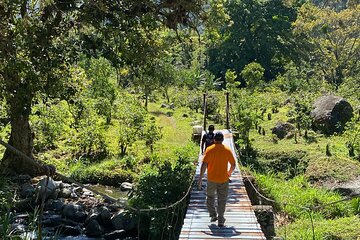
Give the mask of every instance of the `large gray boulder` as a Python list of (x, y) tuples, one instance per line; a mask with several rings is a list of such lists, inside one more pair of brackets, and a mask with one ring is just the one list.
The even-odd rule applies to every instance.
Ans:
[(275, 134), (279, 139), (283, 139), (285, 137), (295, 129), (295, 128), (292, 124), (288, 123), (278, 122), (275, 127), (271, 129), (273, 134)]
[(344, 129), (345, 123), (351, 119), (353, 115), (353, 109), (349, 102), (342, 98), (337, 96), (331, 95), (323, 96), (319, 98), (314, 102), (313, 106), (313, 110), (310, 114), (313, 119), (313, 125), (314, 129), (326, 134), (332, 134), (336, 132), (340, 132)]

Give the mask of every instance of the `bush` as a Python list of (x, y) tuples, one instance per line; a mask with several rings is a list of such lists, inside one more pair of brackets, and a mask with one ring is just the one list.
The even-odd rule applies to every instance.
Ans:
[(129, 159), (123, 160), (125, 161), (112, 159), (110, 160), (105, 160), (99, 163), (94, 163), (90, 165), (80, 161), (76, 165), (72, 167), (71, 172), (71, 177), (80, 182), (84, 183), (103, 184), (103, 185), (118, 186), (125, 181), (132, 182), (135, 177), (135, 173), (130, 169), (124, 166), (124, 162), (126, 163)]
[[(195, 168), (194, 164), (196, 153), (195, 151), (188, 151), (194, 149), (192, 144), (182, 149), (176, 150), (176, 161), (169, 160), (161, 161), (157, 160), (155, 165), (150, 163), (142, 169), (135, 193), (135, 198), (131, 200), (131, 203), (138, 208), (154, 208), (167, 206), (176, 202), (182, 198), (186, 194), (188, 189), (192, 184), (192, 178)], [(174, 221), (178, 218), (183, 218), (183, 214), (187, 203), (183, 201), (176, 206), (167, 210), (157, 211), (141, 216), (142, 225), (141, 234), (143, 236), (150, 236), (151, 239), (160, 239), (164, 235), (166, 239), (173, 234), (173, 228), (178, 229), (179, 225), (181, 221)], [(173, 216), (170, 221), (169, 215)]]
[(56, 141), (68, 135), (70, 130), (70, 126), (72, 122), (71, 114), (68, 110), (68, 104), (64, 101), (54, 100), (56, 101), (45, 103), (41, 101), (33, 107), (33, 114), (30, 119), (35, 136), (34, 143), (34, 148), (38, 151), (42, 151), (56, 147)]

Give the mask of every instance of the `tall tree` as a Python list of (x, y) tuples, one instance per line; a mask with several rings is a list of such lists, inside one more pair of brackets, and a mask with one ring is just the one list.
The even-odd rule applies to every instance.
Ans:
[[(283, 1), (279, 0), (260, 1), (256, 0), (235, 0), (227, 2), (224, 6), (228, 15), (228, 20), (217, 30), (223, 41), (216, 41), (209, 47), (208, 52), (209, 57), (208, 64), (208, 69), (218, 77), (223, 77), (228, 69), (236, 70), (238, 77), (245, 65), (255, 61), (265, 68), (265, 78), (268, 80), (276, 76), (276, 74), (282, 71), (285, 59), (294, 59), (296, 55), (296, 44), (292, 34), (292, 23), (296, 18), (296, 8), (284, 5)], [(210, 36), (217, 36), (213, 32)]]
[[(18, 149), (28, 156), (33, 158), (33, 135), (29, 123), (29, 117), (34, 98), (39, 91), (50, 97), (59, 96), (64, 88), (64, 80), (67, 75), (67, 70), (72, 51), (72, 46), (67, 40), (73, 26), (73, 11), (76, 7), (74, 1), (46, 1), (2, 0), (0, 4), (0, 81), (1, 91), (9, 107), (11, 130), (9, 144)], [(42, 173), (44, 169), (39, 164), (28, 162), (6, 149), (1, 165), (2, 169), (10, 168), (18, 172), (34, 175)]]
[[(9, 108), (11, 131), (9, 143), (30, 157), (33, 157), (33, 135), (29, 123), (29, 117), (34, 96), (41, 93), (48, 97), (55, 97), (65, 93), (69, 68), (78, 53), (86, 49), (88, 54), (101, 54), (106, 58), (135, 65), (141, 65), (143, 57), (150, 56), (151, 48), (146, 34), (138, 34), (151, 31), (158, 26), (164, 25), (171, 28), (176, 29), (179, 24), (192, 27), (192, 19), (197, 18), (202, 9), (203, 0), (190, 1), (186, 0), (166, 1), (151, 0), (141, 1), (134, 0), (126, 1), (109, 1), (105, 0), (95, 1), (87, 0), (83, 1), (67, 0), (0, 0), (0, 86)], [(38, 164), (32, 164), (6, 150), (1, 165), (2, 169), (12, 169), (17, 172), (35, 175), (42, 173), (43, 168)], [(72, 42), (71, 39), (80, 37), (81, 41)], [(112, 46), (112, 37), (116, 43), (115, 51)], [(77, 49), (73, 46), (82, 46)]]
[(321, 75), (329, 82), (333, 84), (337, 87), (343, 82), (346, 77), (354, 76), (359, 73), (360, 69), (360, 5), (338, 12), (328, 8), (322, 9), (310, 4), (304, 4), (299, 10), (299, 16), (295, 24), (295, 32), (299, 35), (305, 36), (312, 47), (306, 54), (314, 57), (311, 62), (322, 74)]

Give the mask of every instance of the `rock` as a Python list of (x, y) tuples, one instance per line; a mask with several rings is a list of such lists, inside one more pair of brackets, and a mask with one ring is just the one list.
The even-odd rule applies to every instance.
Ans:
[(189, 115), (185, 113), (182, 115), (182, 117), (187, 118), (189, 117)]
[(168, 108), (170, 106), (166, 105), (168, 104), (162, 103), (160, 107), (163, 108)]
[(86, 215), (85, 211), (84, 211), (82, 206), (78, 205), (70, 204), (66, 204), (64, 207), (62, 212), (63, 216), (72, 220), (79, 222), (81, 222), (85, 220), (87, 215)]
[(10, 232), (14, 233), (19, 234), (26, 232), (27, 228), (27, 226), (23, 224), (13, 223), (15, 224), (11, 224), (10, 228)]
[(59, 212), (61, 211), (64, 206), (64, 204), (63, 200), (53, 200), (51, 199), (46, 202), (45, 208), (49, 210), (53, 210)]
[(131, 183), (127, 182), (123, 182), (120, 187), (120, 190), (123, 191), (129, 191), (133, 189), (133, 185)]
[(110, 226), (111, 224), (111, 214), (108, 208), (104, 207), (103, 206), (100, 214), (100, 220), (99, 218), (100, 223), (104, 225), (105, 226)]
[(73, 189), (73, 193), (74, 191), (78, 196), (83, 194), (83, 188), (81, 187), (76, 187)]
[(202, 134), (203, 130), (203, 126), (199, 125), (195, 125), (194, 127), (193, 125), (193, 134)]
[(62, 188), (59, 193), (58, 197), (63, 198), (70, 198), (72, 191), (68, 188)]
[(57, 232), (66, 236), (77, 236), (81, 234), (81, 230), (80, 226), (68, 226), (63, 224), (55, 228), (56, 232)]
[(121, 211), (113, 216), (111, 219), (113, 226), (116, 230), (119, 230), (123, 229), (127, 231), (131, 231), (131, 230), (135, 229), (137, 224), (135, 218), (129, 212), (125, 211)]
[(323, 96), (319, 98), (314, 102), (313, 107), (313, 111), (309, 114), (313, 119), (313, 128), (322, 132), (326, 134), (332, 134), (336, 132), (340, 132), (344, 129), (345, 123), (351, 119), (353, 115), (353, 109), (349, 102), (342, 98), (337, 96), (330, 95), (326, 96)]
[(66, 183), (62, 182), (60, 184), (59, 182), (59, 187), (60, 189), (67, 188), (71, 188), (71, 184)]
[(36, 187), (37, 194), (38, 192), (39, 194), (39, 199), (42, 199), (43, 197), (47, 198), (51, 196), (54, 193), (57, 186), (54, 180), (50, 177), (47, 184), (47, 178), (43, 178), (43, 179), (39, 181)]
[(111, 214), (108, 208), (104, 206), (100, 206), (102, 207), (99, 207), (92, 209), (91, 210), (87, 217), (86, 222), (87, 223), (94, 219), (95, 220), (97, 220), (101, 225), (106, 226), (112, 226), (111, 219)]
[(112, 232), (105, 234), (104, 237), (106, 240), (121, 239), (123, 239), (126, 235), (126, 231), (122, 229), (120, 230), (116, 230)]
[(175, 107), (174, 103), (170, 103), (169, 107), (170, 109), (174, 109)]
[(292, 131), (296, 128), (292, 125), (293, 124), (287, 123), (278, 122), (275, 127), (271, 129), (273, 134), (275, 134), (279, 139), (283, 139), (286, 136)]
[(255, 205), (254, 207), (254, 211), (257, 219), (260, 225), (262, 230), (265, 235), (266, 239), (272, 239), (273, 236), (275, 236), (274, 213), (271, 205)]
[(102, 235), (103, 230), (101, 226), (96, 219), (92, 219), (86, 227), (86, 235), (90, 237), (97, 237)]
[(78, 196), (75, 192), (71, 192), (71, 193), (70, 197), (74, 199), (78, 198)]
[(21, 188), (20, 196), (23, 198), (27, 198), (33, 196), (35, 192), (35, 188), (29, 183), (26, 183), (22, 185)]
[(53, 215), (43, 218), (42, 223), (43, 226), (46, 227), (55, 227), (59, 226), (63, 223), (62, 218), (60, 215)]
[(124, 216), (123, 212), (125, 211), (121, 211), (119, 212), (112, 217), (111, 220), (112, 224), (115, 229), (120, 230), (124, 228), (123, 225), (124, 227), (123, 221), (124, 223)]

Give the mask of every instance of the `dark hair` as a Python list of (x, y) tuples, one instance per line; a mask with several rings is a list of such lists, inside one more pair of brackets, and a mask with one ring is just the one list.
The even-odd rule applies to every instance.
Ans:
[(214, 137), (215, 141), (223, 141), (224, 140), (224, 136), (222, 132), (216, 132)]
[(209, 125), (208, 129), (209, 131), (213, 131), (215, 129), (214, 125)]

